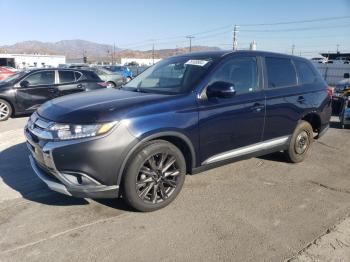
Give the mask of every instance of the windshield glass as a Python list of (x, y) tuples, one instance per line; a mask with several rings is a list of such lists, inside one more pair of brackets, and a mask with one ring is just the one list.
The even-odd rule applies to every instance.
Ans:
[(1, 81), (0, 82), (3, 83), (9, 83), (16, 80), (21, 77), (28, 73), (28, 71), (22, 71), (17, 73), (16, 73), (12, 75), (11, 75), (3, 80)]
[(175, 94), (185, 93), (191, 91), (194, 85), (206, 72), (213, 61), (211, 57), (199, 58), (179, 57), (175, 57), (163, 60), (146, 70), (123, 87), (123, 89), (134, 91), (154, 93)]

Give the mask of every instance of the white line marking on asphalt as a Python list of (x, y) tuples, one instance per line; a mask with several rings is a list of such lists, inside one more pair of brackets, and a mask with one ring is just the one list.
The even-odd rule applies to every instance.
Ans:
[(129, 215), (129, 213), (125, 213), (123, 214), (111, 217), (104, 219), (102, 219), (89, 223), (73, 228), (54, 234), (48, 237), (22, 245), (15, 248), (10, 249), (3, 251), (0, 252), (0, 254), (4, 254), (23, 249), (28, 247), (33, 246), (46, 241), (49, 240), (59, 237), (63, 235), (74, 231), (77, 230), (85, 228), (98, 224), (110, 221), (114, 219), (115, 218), (123, 217), (127, 215)]

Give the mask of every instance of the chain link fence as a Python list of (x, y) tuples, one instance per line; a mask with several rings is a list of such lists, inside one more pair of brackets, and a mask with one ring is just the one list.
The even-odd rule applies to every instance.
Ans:
[(336, 86), (339, 82), (340, 81), (346, 78), (346, 74), (350, 74), (350, 65), (348, 64), (328, 64), (316, 63), (315, 65), (316, 67), (320, 72), (322, 76), (328, 84), (328, 85), (332, 86)]

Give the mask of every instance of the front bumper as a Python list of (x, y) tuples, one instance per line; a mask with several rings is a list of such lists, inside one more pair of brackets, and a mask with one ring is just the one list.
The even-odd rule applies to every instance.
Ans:
[(102, 185), (90, 186), (77, 186), (64, 184), (62, 181), (57, 178), (60, 174), (45, 169), (36, 162), (32, 155), (29, 155), (30, 163), (32, 168), (36, 174), (51, 190), (70, 196), (85, 198), (117, 198), (119, 191), (119, 186), (106, 186)]
[(97, 137), (87, 138), (65, 141), (52, 141), (43, 139), (30, 129), (27, 126), (24, 131), (27, 142), (27, 146), (30, 152), (30, 162), (33, 169), (37, 175), (50, 189), (67, 195), (85, 198), (117, 198), (119, 195), (119, 182), (118, 174), (124, 160), (131, 147), (139, 141), (135, 137), (131, 135), (126, 126), (121, 125), (108, 134)]

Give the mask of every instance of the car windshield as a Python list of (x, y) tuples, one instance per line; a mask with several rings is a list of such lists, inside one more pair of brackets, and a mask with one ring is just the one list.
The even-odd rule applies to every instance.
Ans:
[(185, 57), (176, 57), (167, 59), (161, 61), (143, 72), (138, 76), (123, 87), (126, 90), (151, 93), (174, 94), (186, 93), (192, 90), (193, 86), (207, 71), (210, 66), (213, 62), (212, 58), (208, 57), (197, 58)]
[(1, 83), (9, 83), (14, 81), (28, 73), (30, 71), (22, 71), (20, 72), (19, 72), (9, 76), (3, 80), (1, 81), (0, 82)]

